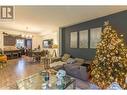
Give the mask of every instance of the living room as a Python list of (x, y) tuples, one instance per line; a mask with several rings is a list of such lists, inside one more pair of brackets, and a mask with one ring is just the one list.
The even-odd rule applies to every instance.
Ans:
[[(126, 32), (127, 28), (126, 26), (127, 12), (127, 6), (13, 6), (14, 18), (7, 20), (5, 19), (0, 21), (0, 75), (3, 77), (0, 77), (0, 89), (30, 89), (34, 90), (47, 89), (127, 89), (127, 83), (126, 85), (127, 78), (126, 69), (127, 65), (126, 60), (127, 54), (126, 43), (127, 36)], [(108, 47), (106, 46), (111, 43)]]

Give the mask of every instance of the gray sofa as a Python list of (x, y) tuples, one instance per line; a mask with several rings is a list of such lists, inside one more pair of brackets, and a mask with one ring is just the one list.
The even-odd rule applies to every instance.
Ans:
[(84, 61), (80, 59), (80, 62), (79, 60), (76, 62), (72, 64), (64, 64), (63, 69), (65, 70), (67, 74), (75, 78), (76, 80), (76, 89), (89, 89), (90, 87), (89, 78), (87, 70), (88, 67), (91, 62), (92, 61)]
[(60, 69), (64, 69), (68, 75), (69, 75), (75, 78), (80, 79), (84, 81), (88, 80), (88, 78), (87, 67), (85, 66), (81, 66), (86, 63), (88, 64), (84, 59), (78, 58), (71, 58), (67, 57), (69, 58), (65, 61), (59, 61), (51, 64), (50, 67), (51, 67), (56, 70), (58, 71)]
[(80, 64), (75, 63), (73, 64), (66, 64), (63, 66), (65, 71), (66, 71), (67, 74), (75, 78), (85, 81), (89, 80), (88, 79), (87, 67), (79, 65)]

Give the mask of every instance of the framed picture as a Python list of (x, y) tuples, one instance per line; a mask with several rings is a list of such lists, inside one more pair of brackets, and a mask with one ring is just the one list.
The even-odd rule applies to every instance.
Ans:
[(78, 39), (77, 35), (78, 36), (77, 33), (78, 32), (71, 32), (70, 35), (70, 48), (77, 48), (77, 37)]
[(88, 48), (88, 30), (82, 30), (84, 31), (80, 31), (79, 34), (79, 48)]
[(96, 28), (90, 29), (90, 48), (96, 48), (96, 47), (98, 43), (101, 39), (102, 28), (100, 27)]
[(52, 48), (53, 43), (53, 39), (45, 39), (47, 40), (43, 40), (43, 48)]

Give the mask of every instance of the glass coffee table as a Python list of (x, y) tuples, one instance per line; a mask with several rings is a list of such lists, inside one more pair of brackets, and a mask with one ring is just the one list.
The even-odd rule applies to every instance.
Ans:
[[(29, 76), (23, 79), (18, 80), (16, 81), (17, 89), (29, 89), (34, 90), (39, 89), (37, 90), (44, 89), (44, 87), (43, 87), (45, 84), (46, 83), (44, 79), (44, 74), (42, 74), (46, 72), (44, 71), (39, 71), (39, 72)], [(50, 72), (49, 73), (49, 85), (47, 89), (59, 89), (56, 84), (57, 80), (56, 76), (56, 72), (52, 71)], [(64, 81), (65, 84), (63, 88), (64, 89), (75, 89), (75, 79), (70, 76), (67, 75), (65, 78), (65, 83)]]

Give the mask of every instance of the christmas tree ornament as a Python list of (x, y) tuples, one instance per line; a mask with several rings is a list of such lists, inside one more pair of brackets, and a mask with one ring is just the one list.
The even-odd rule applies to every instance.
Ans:
[(122, 57), (119, 57), (119, 61), (121, 58)]
[(108, 55), (107, 53), (107, 57), (110, 57), (109, 53)]
[(118, 50), (115, 50), (115, 54), (118, 54)]
[(122, 33), (120, 36), (121, 37), (123, 37)]
[(112, 44), (108, 44), (110, 45), (108, 46), (110, 50), (114, 49), (115, 48)]
[(122, 89), (118, 83), (116, 82), (114, 82), (106, 89), (111, 90), (122, 90)]
[(124, 46), (123, 42), (121, 45), (122, 46)]

